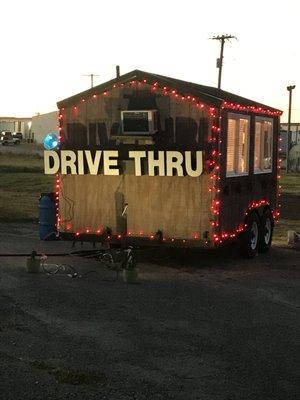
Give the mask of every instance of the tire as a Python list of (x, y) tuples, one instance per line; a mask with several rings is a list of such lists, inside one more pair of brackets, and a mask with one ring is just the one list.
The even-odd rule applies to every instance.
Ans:
[(256, 212), (252, 212), (248, 217), (246, 222), (247, 226), (246, 230), (243, 233), (240, 237), (240, 251), (241, 255), (245, 258), (252, 258), (256, 256), (258, 252), (258, 249), (260, 241), (260, 221), (258, 216)]
[(261, 219), (260, 236), (258, 251), (261, 253), (267, 253), (271, 247), (273, 234), (274, 222), (271, 211), (268, 209), (266, 209), (263, 214)]

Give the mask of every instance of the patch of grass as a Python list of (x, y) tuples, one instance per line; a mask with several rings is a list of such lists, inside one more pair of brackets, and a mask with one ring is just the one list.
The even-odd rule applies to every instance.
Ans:
[(40, 193), (20, 192), (0, 190), (0, 222), (19, 221), (38, 221), (38, 204)]
[(43, 160), (39, 155), (16, 154), (12, 153), (8, 154), (5, 153), (0, 155), (0, 221), (38, 221), (38, 203), (41, 192), (53, 192), (54, 180), (53, 176), (44, 175), (43, 170)]
[(17, 168), (23, 169), (30, 168), (39, 168), (39, 170), (43, 170), (43, 159), (41, 156), (33, 154), (27, 154), (7, 153), (1, 153), (0, 160), (0, 169), (6, 167), (11, 167), (12, 169)]
[(300, 220), (294, 220), (283, 218), (278, 221), (280, 222), (275, 225), (273, 243), (277, 245), (286, 245), (287, 243), (287, 234), (288, 230), (292, 230), (298, 232), (300, 232)]
[(281, 202), (282, 207), (281, 208), (282, 217), (280, 219), (278, 224), (276, 224), (274, 231), (274, 238), (273, 243), (279, 245), (286, 245), (287, 241), (287, 234), (288, 230), (292, 230), (300, 233), (300, 213), (299, 209), (300, 199), (300, 174), (292, 173), (287, 174), (284, 172), (282, 172), (282, 177), (281, 181), (282, 191), (283, 192)]
[(21, 166), (15, 165), (17, 166), (10, 166), (6, 165), (4, 166), (0, 166), (0, 173), (5, 173), (9, 174), (17, 172), (21, 173), (36, 172), (43, 172), (43, 168), (38, 166)]
[(282, 187), (283, 193), (290, 194), (296, 194), (300, 196), (300, 173), (291, 173), (287, 174), (283, 171), (281, 175), (282, 177), (280, 183)]
[(0, 176), (1, 190), (22, 193), (26, 192), (30, 192), (34, 194), (39, 194), (42, 192), (47, 192), (53, 190), (54, 180), (53, 176), (47, 175), (42, 174), (44, 173), (34, 173), (30, 172), (20, 173), (8, 173), (1, 174), (1, 171)]

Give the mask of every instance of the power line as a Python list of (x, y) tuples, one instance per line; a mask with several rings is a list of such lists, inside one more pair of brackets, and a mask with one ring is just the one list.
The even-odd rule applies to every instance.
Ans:
[(213, 36), (210, 40), (219, 40), (221, 43), (220, 56), (221, 57), (217, 58), (217, 68), (219, 69), (218, 80), (218, 89), (222, 88), (221, 87), (222, 68), (223, 64), (224, 44), (226, 40), (234, 39), (238, 39), (235, 36), (226, 34), (226, 35), (217, 36)]

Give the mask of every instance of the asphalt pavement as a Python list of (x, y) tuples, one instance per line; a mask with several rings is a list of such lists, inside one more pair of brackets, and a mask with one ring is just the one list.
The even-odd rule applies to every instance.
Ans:
[[(300, 252), (285, 248), (274, 247), (268, 255), (259, 256), (252, 260), (241, 260), (232, 249), (212, 252), (189, 251), (165, 252), (148, 252), (140, 256), (139, 270), (140, 282), (133, 285), (124, 283), (121, 276), (115, 281), (115, 273), (96, 261), (72, 256), (47, 258), (48, 264), (68, 264), (83, 277), (71, 278), (68, 269), (56, 274), (27, 274), (25, 267), (26, 259), (22, 257), (0, 257), (0, 399), (79, 399), (228, 400), (281, 400), (296, 399), (299, 394), (298, 378), (299, 340), (299, 278)], [(35, 250), (42, 253), (67, 252), (74, 250), (69, 242), (40, 242), (37, 236), (37, 227), (33, 224), (0, 224), (0, 253), (20, 253)], [(91, 249), (91, 245), (84, 245), (83, 249)], [(82, 249), (78, 243), (75, 249)]]

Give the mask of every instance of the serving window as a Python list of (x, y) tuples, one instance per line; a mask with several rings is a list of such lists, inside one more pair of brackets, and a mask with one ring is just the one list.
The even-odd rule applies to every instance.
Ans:
[(226, 175), (227, 177), (244, 175), (248, 175), (249, 171), (249, 139), (250, 121), (250, 117), (239, 114), (230, 113), (228, 114), (227, 135), (227, 147), (226, 170)]
[(273, 120), (269, 118), (255, 117), (255, 135), (254, 158), (254, 173), (266, 173), (272, 171), (272, 163), (273, 141)]

